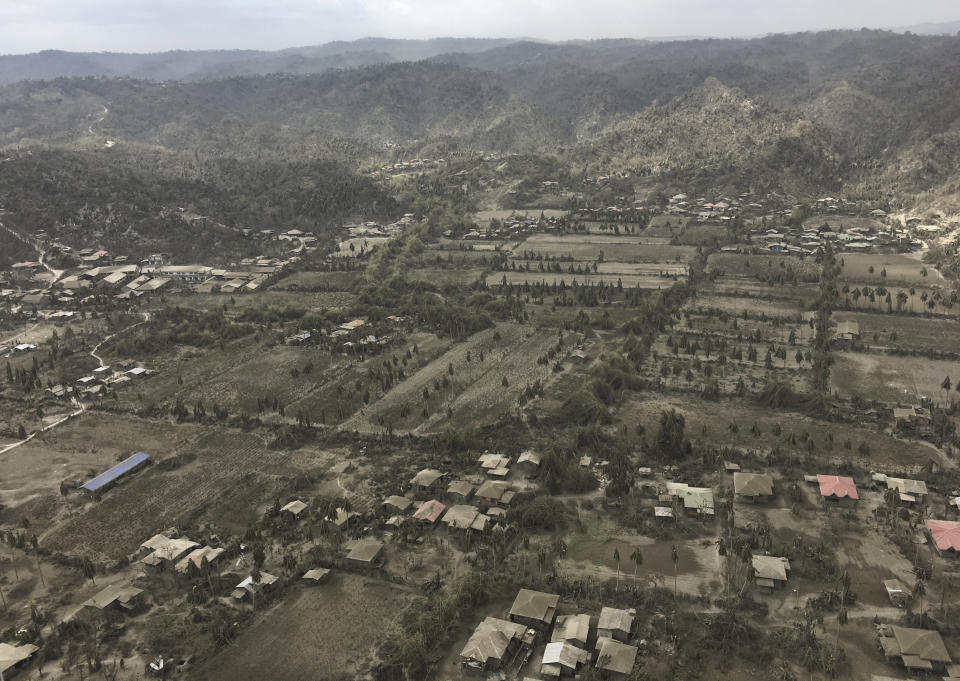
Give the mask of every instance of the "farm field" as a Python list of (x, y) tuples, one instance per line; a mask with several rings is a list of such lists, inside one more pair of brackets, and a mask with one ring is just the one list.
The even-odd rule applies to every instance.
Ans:
[(560, 273), (507, 271), (488, 274), (485, 281), (488, 286), (501, 286), (505, 278), (507, 284), (534, 284), (559, 285), (562, 281), (568, 288), (575, 282), (579, 285), (598, 285), (602, 283), (607, 286), (616, 286), (621, 283), (624, 288), (634, 288), (651, 289), (668, 288), (679, 279), (685, 278), (685, 275), (679, 275), (661, 276), (653, 274), (644, 275), (636, 274), (578, 274)]
[(688, 310), (695, 311), (700, 309), (721, 311), (731, 315), (741, 315), (746, 312), (750, 315), (765, 315), (769, 317), (792, 318), (799, 316), (804, 312), (801, 301), (793, 301), (781, 299), (773, 299), (767, 300), (734, 296), (735, 295), (706, 295), (697, 295), (687, 306)]
[[(946, 285), (942, 274), (933, 267), (923, 263), (919, 254), (903, 254), (843, 253), (840, 257), (842, 261), (839, 277), (841, 281), (855, 284), (883, 285), (889, 288), (892, 285), (926, 287)], [(886, 270), (886, 277), (881, 273)]]
[(881, 348), (891, 348), (913, 353), (931, 352), (946, 353), (960, 353), (958, 342), (960, 338), (960, 322), (955, 319), (933, 319), (914, 316), (838, 311), (832, 314), (833, 322), (854, 321), (859, 324), (861, 336), (860, 343)]
[(855, 352), (834, 353), (835, 363), (831, 371), (831, 382), (834, 388), (845, 396), (857, 395), (863, 398), (874, 399), (891, 403), (916, 404), (922, 395), (940, 403), (948, 396), (940, 387), (945, 377), (950, 377), (952, 385), (960, 376), (960, 361), (932, 360), (921, 357), (898, 356)]
[(271, 291), (353, 291), (355, 287), (362, 279), (362, 273), (358, 271), (333, 271), (327, 272), (302, 271), (289, 274), (270, 286)]
[[(192, 523), (208, 522), (231, 532), (248, 525), (285, 485), (284, 476), (291, 477), (299, 471), (284, 453), (270, 450), (261, 436), (213, 428), (197, 429), (178, 430), (177, 437), (151, 453), (160, 460), (171, 459), (176, 465), (165, 465), (159, 461), (132, 476), (122, 484), (105, 493), (101, 501), (93, 501), (67, 516), (40, 536), (41, 541), (53, 550), (85, 555), (102, 562), (115, 561), (135, 551), (144, 540), (171, 527), (185, 527)], [(77, 427), (82, 432), (93, 433), (92, 437), (109, 439), (111, 424), (90, 431), (80, 420)], [(138, 450), (136, 436), (123, 440), (125, 452)], [(330, 456), (317, 452), (313, 466), (331, 462)], [(128, 417), (117, 417), (118, 424), (139, 424), (142, 420)], [(57, 449), (59, 439), (53, 439), (47, 446)]]
[[(844, 462), (860, 463), (866, 467), (889, 466), (915, 471), (926, 465), (931, 457), (931, 450), (924, 445), (895, 438), (883, 432), (875, 425), (824, 421), (788, 409), (767, 407), (735, 399), (707, 400), (694, 396), (672, 394), (655, 398), (637, 398), (626, 405), (617, 416), (618, 423), (653, 422), (664, 409), (675, 409), (684, 416), (690, 439), (712, 447), (730, 447), (764, 457), (775, 447), (788, 454), (804, 457), (808, 452), (807, 439), (813, 439), (818, 456), (826, 457), (841, 466)], [(857, 449), (865, 442), (871, 450), (865, 455)], [(751, 432), (753, 424), (757, 426), (758, 435)], [(788, 438), (792, 433), (795, 437), (795, 443)], [(730, 428), (731, 423), (736, 423), (736, 430)]]
[(276, 290), (266, 290), (253, 295), (249, 294), (231, 295), (221, 294), (169, 295), (165, 297), (169, 305), (205, 311), (220, 309), (226, 305), (231, 312), (238, 314), (247, 309), (279, 308), (290, 307), (311, 310), (321, 310), (326, 309), (341, 310), (352, 306), (356, 300), (356, 294), (343, 291), (311, 291), (307, 292)]
[(535, 234), (524, 241), (520, 247), (512, 249), (516, 255), (525, 250), (554, 258), (570, 258), (574, 260), (591, 261), (602, 259), (628, 263), (639, 262), (685, 263), (690, 261), (696, 252), (696, 248), (692, 246), (676, 246), (643, 243), (643, 239), (638, 237), (591, 234), (582, 235), (574, 234), (559, 236), (543, 234)]
[[(464, 425), (476, 419), (495, 420), (497, 415), (515, 408), (517, 396), (530, 384), (550, 377), (550, 366), (537, 364), (537, 359), (556, 343), (556, 333), (529, 325), (501, 324), (495, 328), (479, 332), (463, 343), (452, 347), (388, 392), (342, 424), (342, 429), (366, 432), (381, 432), (389, 426), (398, 431), (432, 432), (456, 424)], [(442, 384), (445, 378), (448, 385), (445, 389)], [(424, 401), (424, 391), (430, 396)], [(505, 377), (508, 385), (502, 385)]]
[(799, 283), (817, 282), (820, 272), (820, 265), (811, 258), (802, 258), (785, 255), (766, 255), (731, 253), (714, 253), (708, 259), (708, 271), (715, 271), (727, 277), (741, 277), (758, 279), (762, 281), (770, 281), (772, 277), (786, 277), (785, 281), (789, 282), (794, 275)]
[(480, 279), (485, 270), (480, 268), (460, 267), (453, 268), (420, 268), (411, 271), (407, 276), (412, 280), (431, 284), (441, 289), (448, 287), (463, 288), (468, 287)]
[[(241, 681), (268, 678), (296, 681), (314, 681), (318, 679), (362, 678), (370, 671), (374, 649), (406, 605), (418, 599), (405, 590), (382, 580), (338, 572), (328, 584), (317, 587), (301, 587), (283, 602), (260, 615), (255, 623), (244, 630), (233, 646), (213, 657), (196, 672), (203, 678), (213, 681)], [(267, 655), (264, 651), (275, 651), (276, 655)]]
[[(841, 292), (841, 307), (880, 313), (896, 313), (905, 312), (917, 315), (935, 315), (939, 317), (957, 318), (959, 311), (956, 294), (937, 287), (917, 287), (879, 286), (875, 288), (867, 285), (858, 288), (858, 284), (852, 283), (843, 285)], [(886, 302), (886, 296), (877, 293), (878, 289), (885, 290), (890, 297), (890, 302)]]

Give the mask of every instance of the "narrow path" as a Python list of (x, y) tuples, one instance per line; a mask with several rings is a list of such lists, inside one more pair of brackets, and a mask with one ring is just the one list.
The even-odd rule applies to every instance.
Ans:
[(98, 118), (94, 122), (89, 125), (88, 131), (90, 135), (95, 135), (98, 134), (94, 131), (93, 126), (101, 123), (109, 112), (108, 107), (104, 106), (102, 111)]

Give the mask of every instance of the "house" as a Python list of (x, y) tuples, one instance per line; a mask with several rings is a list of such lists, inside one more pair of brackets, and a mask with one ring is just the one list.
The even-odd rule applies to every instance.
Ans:
[(504, 481), (490, 481), (488, 480), (480, 486), (475, 495), (476, 500), (489, 505), (500, 504), (505, 506), (510, 504), (515, 495), (510, 484)]
[(487, 453), (478, 457), (478, 461), (483, 469), (490, 471), (508, 466), (510, 462), (510, 458), (499, 454), (493, 454)]
[(734, 484), (735, 494), (738, 499), (752, 503), (765, 502), (769, 500), (773, 495), (773, 481), (772, 476), (768, 474), (754, 473), (734, 472)]
[(200, 544), (185, 538), (170, 538), (162, 534), (157, 534), (140, 545), (141, 552), (147, 554), (139, 561), (147, 566), (162, 569), (168, 564), (176, 562)]
[(434, 498), (433, 500), (423, 502), (419, 509), (413, 514), (413, 518), (421, 523), (433, 525), (437, 522), (444, 513), (446, 506)]
[(93, 494), (101, 493), (109, 489), (122, 478), (140, 469), (149, 464), (151, 458), (146, 453), (138, 452), (87, 482), (80, 488), (85, 492)]
[(350, 550), (346, 558), (347, 563), (356, 567), (375, 567), (381, 562), (384, 546), (383, 542), (370, 539), (365, 539), (357, 542)]
[(410, 508), (413, 503), (413, 500), (407, 497), (396, 495), (392, 495), (386, 498), (383, 503), (384, 509), (389, 511), (394, 510), (400, 513), (406, 512)]
[(858, 322), (854, 321), (839, 322), (835, 331), (831, 337), (831, 346), (840, 347), (851, 347), (860, 337), (860, 331)]
[(551, 637), (551, 642), (569, 642), (577, 645), (583, 648), (587, 646), (590, 628), (590, 616), (586, 614), (576, 614), (572, 615), (565, 615), (557, 617)]
[(900, 500), (907, 503), (912, 503), (923, 500), (928, 494), (928, 488), (924, 481), (906, 479), (887, 476), (883, 476), (883, 481), (886, 485), (888, 489), (893, 489), (897, 490)]
[(116, 584), (105, 588), (83, 603), (83, 607), (98, 611), (117, 610), (133, 612), (144, 604), (143, 590), (131, 586)]
[(758, 586), (766, 588), (773, 589), (786, 583), (788, 576), (787, 574), (790, 568), (789, 560), (784, 557), (778, 557), (762, 555), (752, 555), (752, 565), (754, 572), (755, 582)]
[(303, 575), (302, 579), (313, 584), (320, 584), (325, 583), (330, 580), (331, 570), (326, 568), (316, 568), (308, 571)]
[(734, 473), (738, 472), (742, 469), (739, 464), (732, 462), (723, 461), (723, 465), (725, 472), (730, 473)]
[(350, 332), (360, 328), (366, 324), (365, 320), (356, 319), (340, 325), (338, 329)]
[(910, 592), (904, 584), (897, 579), (883, 580), (883, 584), (887, 592), (889, 599), (894, 606), (898, 607), (902, 607), (906, 604), (910, 597)]
[(541, 631), (546, 631), (553, 625), (560, 596), (526, 589), (521, 589), (516, 597), (509, 614), (510, 620)]
[(939, 554), (944, 557), (957, 557), (960, 553), (960, 523), (952, 521), (942, 520), (926, 520), (926, 527)]
[(456, 505), (450, 507), (444, 515), (441, 521), (450, 528), (462, 530), (468, 530), (472, 528), (473, 524), (480, 512), (477, 507), (469, 505)]
[(829, 501), (835, 503), (851, 504), (856, 502), (859, 498), (856, 486), (852, 478), (848, 477), (824, 475), (818, 474), (817, 479), (821, 496), (824, 501)]
[(603, 606), (597, 624), (597, 638), (611, 638), (625, 643), (632, 634), (635, 615), (635, 610), (631, 609), (627, 610)]
[(597, 652), (596, 668), (605, 674), (607, 679), (626, 680), (632, 672), (638, 652), (638, 647), (630, 646), (610, 638), (600, 638), (597, 642), (598, 654)]
[(428, 492), (432, 491), (437, 487), (437, 483), (442, 479), (443, 475), (440, 471), (433, 469), (424, 469), (415, 475), (410, 481), (413, 488), (421, 492)]
[(510, 469), (506, 467), (497, 467), (499, 468), (489, 469), (486, 471), (487, 475), (494, 479), (505, 480), (509, 475)]
[(460, 653), (461, 665), (466, 671), (480, 673), (495, 671), (507, 665), (525, 643), (532, 646), (533, 638), (523, 625), (497, 618), (487, 617), (477, 627)]
[(245, 578), (236, 586), (231, 594), (233, 598), (240, 601), (244, 600), (249, 596), (254, 596), (261, 591), (270, 591), (279, 578), (266, 572), (260, 572), (255, 580), (252, 575)]
[(193, 550), (178, 562), (175, 564), (175, 571), (181, 574), (188, 574), (200, 572), (207, 566), (211, 566), (216, 565), (225, 553), (225, 549), (218, 547), (205, 546)]
[(303, 513), (307, 508), (307, 504), (298, 499), (290, 502), (283, 506), (280, 510), (280, 515), (289, 520), (295, 520), (300, 518)]
[(587, 651), (567, 641), (553, 641), (546, 646), (542, 659), (540, 673), (543, 678), (558, 678), (562, 676), (576, 674), (580, 667), (588, 662), (590, 655)]
[(705, 488), (691, 487), (684, 483), (666, 482), (667, 493), (671, 496), (679, 498), (682, 502), (685, 510), (694, 512), (700, 515), (714, 515), (714, 500), (711, 488)]
[(472, 497), (476, 488), (472, 483), (465, 481), (459, 480), (451, 483), (447, 489), (447, 494), (453, 498), (456, 502), (466, 502)]
[(345, 531), (351, 524), (355, 523), (359, 515), (355, 512), (347, 510), (343, 508), (337, 508), (335, 516), (326, 520), (328, 526), (337, 531)]
[(907, 670), (925, 671), (942, 670), (953, 661), (943, 643), (940, 633), (936, 631), (895, 626), (890, 626), (883, 629), (879, 638), (880, 646), (888, 660), (899, 660)]
[(0, 642), (0, 672), (8, 679), (12, 677), (15, 673), (26, 666), (33, 655), (39, 650), (38, 646), (30, 644), (23, 644), (16, 646), (6, 643)]

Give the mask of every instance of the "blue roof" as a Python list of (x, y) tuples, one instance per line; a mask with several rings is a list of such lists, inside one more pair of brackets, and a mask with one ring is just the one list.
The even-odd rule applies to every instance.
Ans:
[(142, 452), (138, 452), (119, 463), (108, 470), (92, 479), (82, 486), (82, 489), (89, 491), (96, 491), (116, 480), (142, 464), (149, 460), (149, 455)]

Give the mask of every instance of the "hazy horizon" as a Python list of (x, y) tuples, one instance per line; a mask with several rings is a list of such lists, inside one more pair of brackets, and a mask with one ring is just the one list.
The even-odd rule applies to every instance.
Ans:
[(953, 0), (919, 0), (915, 2), (855, 0), (841, 4), (826, 0), (813, 0), (803, 6), (766, 0), (730, 0), (720, 3), (703, 0), (598, 0), (590, 4), (565, 0), (520, 0), (510, 3), (504, 0), (279, 0), (268, 4), (259, 0), (158, 0), (148, 3), (117, 0), (42, 0), (0, 6), (0, 54), (28, 54), (46, 50), (147, 53), (180, 50), (273, 50), (374, 37), (420, 40), (442, 37), (533, 39), (555, 41), (630, 38), (640, 39), (727, 38), (834, 29), (895, 28), (954, 22), (960, 19), (960, 9)]

